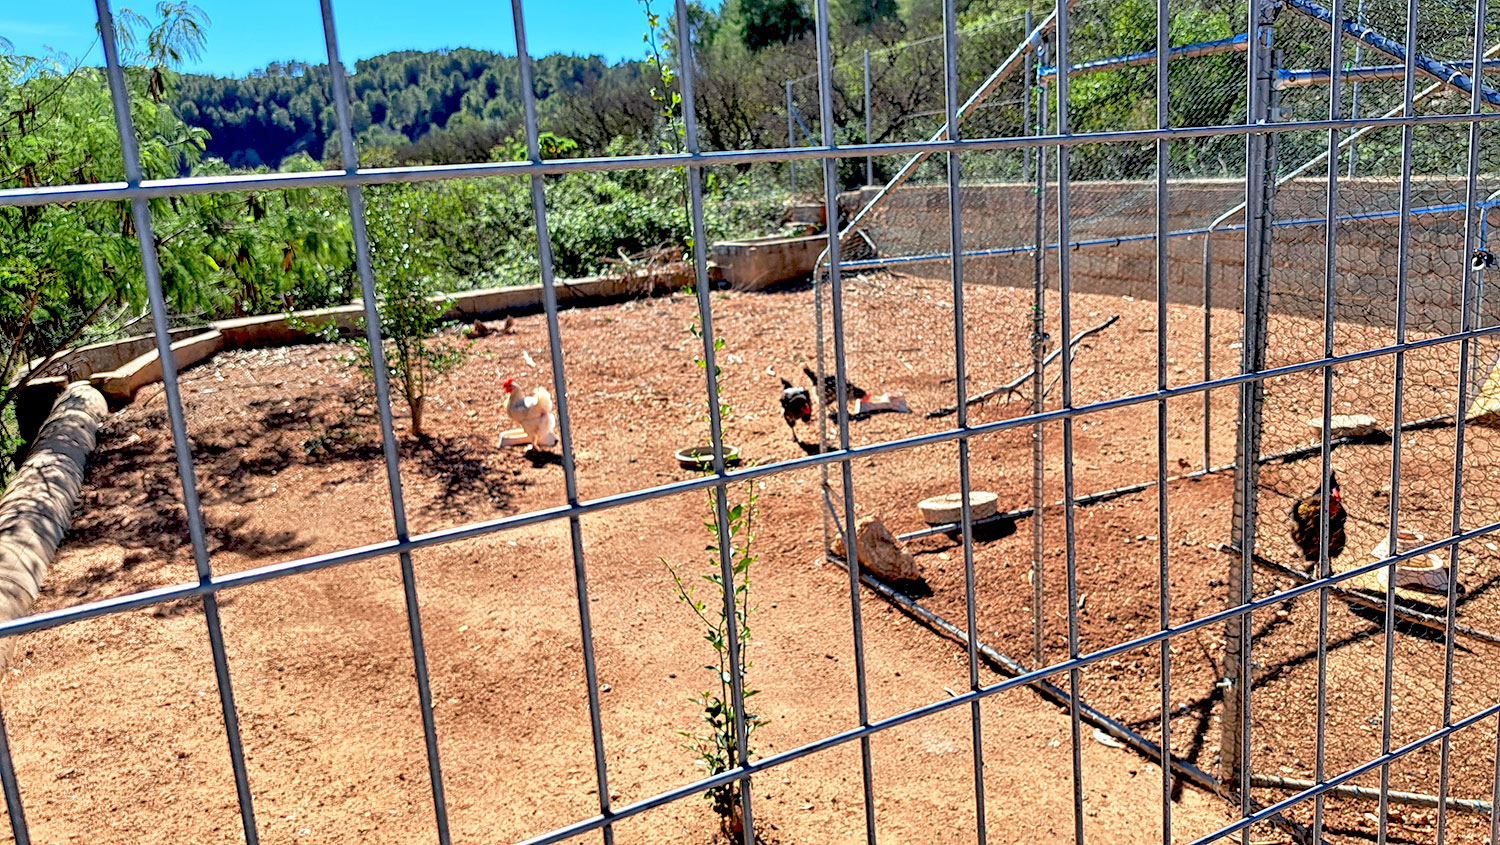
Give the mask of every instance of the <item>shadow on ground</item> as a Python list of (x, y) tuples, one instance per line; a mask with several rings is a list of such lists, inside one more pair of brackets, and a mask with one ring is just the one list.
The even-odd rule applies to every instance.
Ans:
[[(306, 525), (273, 531), (250, 525), (249, 515), (223, 516), (221, 505), (244, 505), (276, 495), (276, 476), (293, 467), (335, 468), (359, 466), (359, 475), (383, 480), (385, 469), (375, 412), (346, 393), (326, 392), (251, 400), (235, 409), (236, 416), (227, 426), (195, 413), (198, 396), (189, 395), (189, 436), (199, 494), (204, 506), (204, 530), (208, 554), (234, 553), (250, 560), (283, 559), (309, 548), (318, 535)], [(75, 546), (116, 545), (127, 550), (118, 565), (94, 567), (84, 574), (51, 586), (59, 595), (85, 595), (101, 583), (142, 587), (192, 576), (192, 562), (175, 559), (191, 550), (176, 456), (164, 407), (147, 401), (121, 411), (101, 428), (99, 446), (88, 468), (84, 491), (67, 542)], [(400, 439), (400, 454), (408, 485), (414, 480), (437, 493), (407, 507), (462, 517), (504, 508), (523, 481), (517, 472), (490, 466), (491, 451), (464, 437), (433, 436)], [(333, 495), (350, 477), (348, 471), (332, 473), (321, 494)]]

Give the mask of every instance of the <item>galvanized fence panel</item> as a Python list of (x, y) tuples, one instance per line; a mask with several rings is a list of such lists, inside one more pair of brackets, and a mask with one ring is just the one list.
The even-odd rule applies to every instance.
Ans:
[[(1374, 799), (1381, 840), (1391, 834), (1391, 801), (1434, 806), (1438, 841), (1479, 835), (1456, 827), (1449, 810), (1482, 811), (1493, 838), (1500, 766), (1487, 724), (1500, 708), (1487, 654), (1459, 648), (1458, 636), (1489, 643), (1500, 557), (1487, 538), (1500, 528), (1500, 500), (1488, 489), (1500, 452), (1493, 431), (1465, 417), (1500, 345), (1499, 307), (1472, 255), (1484, 246), (1499, 183), (1488, 139), (1500, 97), (1491, 87), (1495, 15), (1482, 0), (1465, 16), (1442, 4), (1377, 0), (1233, 4), (1234, 33), (1192, 46), (1172, 43), (1170, 0), (1157, 0), (1150, 43), (1124, 57), (1101, 53), (1112, 5), (1070, 0), (979, 32), (959, 28), (954, 0), (944, 0), (942, 35), (918, 46), (941, 76), (927, 112), (896, 115), (890, 140), (864, 144), (877, 121), (839, 127), (834, 102), (851, 91), (850, 68), (834, 67), (827, 0), (816, 2), (817, 72), (787, 85), (787, 148), (702, 151), (692, 73), (681, 73), (685, 152), (543, 162), (522, 2), (511, 0), (529, 161), (360, 169), (331, 0), (320, 0), (344, 170), (143, 180), (109, 0), (95, 0), (126, 173), (124, 182), (0, 191), (0, 207), (129, 200), (140, 243), (197, 580), (0, 623), (0, 636), (14, 636), (181, 599), (202, 599), (245, 840), (259, 840), (216, 597), (223, 590), (387, 555), (399, 558), (438, 841), (450, 840), (412, 551), (562, 519), (569, 523), (599, 810), (527, 840), (553, 843), (596, 831), (609, 843), (615, 823), (737, 780), (747, 845), (755, 841), (754, 776), (841, 744), (859, 743), (865, 835), (878, 838), (872, 736), (962, 706), (970, 715), (977, 838), (986, 839), (981, 701), (1026, 686), (1064, 702), (1070, 715), (1074, 839), (1085, 841), (1084, 723), (1112, 725), (1160, 762), (1163, 842), (1172, 842), (1174, 774), (1226, 792), (1239, 819), (1190, 841), (1214, 842), (1274, 820), (1312, 842), (1327, 835), (1325, 798)], [(807, 506), (827, 510), (839, 535), (852, 539), (858, 501), (853, 462), (916, 447), (955, 443), (961, 507), (963, 628), (943, 622), (966, 641), (968, 689), (883, 718), (871, 717), (860, 606), (868, 582), (855, 555), (847, 560), (858, 719), (844, 730), (766, 757), (749, 755), (733, 593), (724, 594), (737, 757), (732, 767), (620, 807), (610, 802), (581, 517), (696, 489), (715, 492), (721, 578), (733, 585), (727, 485), (814, 467), (839, 473)], [(206, 541), (147, 200), (186, 194), (337, 185), (348, 193), (393, 518), (391, 540), (215, 576)], [(415, 535), (407, 528), (363, 197), (367, 185), (504, 175), (529, 179), (560, 435), (565, 504)], [(584, 500), (578, 490), (543, 178), (577, 171), (678, 168), (686, 170), (713, 465), (701, 478)], [(726, 164), (798, 164), (819, 172), (829, 220), (826, 259), (814, 280), (821, 369), (825, 314), (836, 394), (835, 434), (817, 455), (732, 470), (725, 463), (704, 225), (704, 168)], [(951, 280), (956, 384), (954, 423), (903, 438), (854, 443), (849, 408), (845, 273), (921, 266)], [(1027, 669), (980, 640), (988, 597), (978, 590), (976, 524), (968, 504), (976, 448), (1008, 443), (1015, 472), (1033, 478), (1033, 524), (1033, 628), (1000, 645), (1033, 661)], [(1156, 603), (1151, 631), (1088, 643), (1081, 624), (1079, 510), (1102, 501), (1149, 491), (1158, 535), (1147, 547)], [(1186, 407), (1201, 416), (1202, 456), (1191, 477), (1234, 471), (1236, 528), (1222, 566), (1229, 598), (1220, 609), (1174, 608), (1169, 422)], [(1041, 371), (1048, 330), (1057, 349), (1076, 334), (1078, 301), (1095, 252), (1147, 244), (1155, 358), (1150, 364), (1059, 359), (1060, 398), (1047, 404)], [(1006, 417), (974, 421), (964, 308), (986, 261), (1014, 255), (1035, 301), (1009, 357), (1034, 363), (1033, 401)], [(1366, 487), (1349, 533), (1385, 539), (1388, 553), (1334, 563), (1326, 518), (1311, 569), (1274, 568), (1297, 553), (1280, 540), (1289, 503), (1315, 489), (1326, 514), (1334, 470)], [(1079, 472), (1075, 426), (1116, 415), (1149, 413), (1152, 456), (1129, 491), (1101, 490)], [(841, 163), (912, 180), (907, 196), (939, 191), (947, 233), (912, 239), (894, 192), (840, 212)], [(1182, 262), (1202, 321), (1202, 373), (1171, 369), (1168, 325)], [(1435, 614), (1398, 601), (1396, 567), (1434, 555), (1471, 580), (1467, 597), (1452, 576)], [(1158, 652), (1150, 705), (1095, 709), (1084, 701), (1114, 683), (1105, 668)], [(1193, 763), (1174, 683), (1198, 696), (1197, 727), (1221, 720), (1218, 779)], [(1044, 645), (1043, 556), (1062, 560), (1066, 655)], [(995, 178), (1012, 181), (1027, 214), (1012, 225), (976, 229), (974, 207)], [(1330, 737), (1327, 710), (1332, 695), (1380, 701), (1367, 738)], [(0, 721), (0, 778), (15, 841), (29, 843), (23, 789)], [(1386, 437), (1335, 437), (1332, 418), (1350, 408), (1390, 419)], [(1174, 207), (1174, 187), (1210, 176), (1234, 180), (1218, 201)], [(1383, 574), (1383, 588), (1360, 595), (1378, 628), (1334, 610), (1333, 599)], [(1220, 276), (1243, 323), (1236, 333), (1213, 329), (1213, 289)], [(1219, 654), (1187, 669), (1172, 645), (1221, 634)], [(1215, 453), (1209, 399), (1216, 391), (1240, 397)], [(1061, 448), (1061, 505), (1044, 500), (1043, 454)], [(1095, 120), (1100, 88), (1147, 105)], [(680, 65), (694, 68), (686, 2), (675, 3)], [(1125, 390), (1102, 391), (1089, 376), (1111, 366), (1134, 374)], [(1237, 372), (1212, 368), (1218, 343), (1237, 335)], [(1328, 673), (1332, 660), (1366, 670), (1336, 691)], [(1436, 747), (1437, 779), (1400, 766)], [(980, 657), (1007, 665), (1010, 677), (983, 684)], [(1042, 523), (1061, 519), (1062, 550), (1047, 549)], [(874, 234), (850, 256), (855, 230)], [(862, 61), (864, 103), (876, 99)], [(1405, 525), (1427, 533), (1402, 543)], [(972, 108), (989, 92), (993, 109)]]

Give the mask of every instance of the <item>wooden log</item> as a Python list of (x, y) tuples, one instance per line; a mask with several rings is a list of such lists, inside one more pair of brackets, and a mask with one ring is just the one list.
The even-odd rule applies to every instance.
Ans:
[[(108, 412), (105, 398), (86, 382), (76, 382), (65, 390), (54, 405), (29, 454), (0, 498), (0, 620), (6, 621), (30, 614), (60, 542), (68, 529), (75, 505), (82, 489), (86, 462), (95, 449), (97, 429)], [(0, 671), (8, 665), (16, 639), (8, 637), (0, 648)]]

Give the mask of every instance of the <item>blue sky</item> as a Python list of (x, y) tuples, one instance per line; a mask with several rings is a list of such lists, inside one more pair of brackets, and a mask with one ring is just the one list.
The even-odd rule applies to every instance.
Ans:
[[(353, 60), (396, 50), (468, 47), (514, 53), (509, 3), (499, 1), (431, 0), (400, 2), (396, 0), (335, 0), (333, 5), (343, 59), (352, 66)], [(315, 63), (325, 59), (318, 0), (197, 0), (211, 21), (207, 46), (200, 60), (183, 69), (187, 71), (241, 76), (272, 61), (295, 59)], [(610, 61), (641, 57), (645, 14), (636, 0), (532, 0), (526, 4), (527, 41), (534, 56), (550, 53), (600, 54)], [(9, 39), (20, 54), (37, 55), (49, 47), (79, 57), (87, 53), (90, 62), (102, 62), (94, 34), (94, 4), (88, 0), (58, 0), (38, 2), (0, 1), (0, 36)], [(147, 10), (155, 8), (155, 0), (115, 0), (113, 6)], [(670, 11), (671, 0), (654, 0), (653, 9)]]

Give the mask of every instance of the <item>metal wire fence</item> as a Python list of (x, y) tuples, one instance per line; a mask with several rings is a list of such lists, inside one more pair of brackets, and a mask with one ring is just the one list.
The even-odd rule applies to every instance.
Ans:
[[(1500, 560), (1489, 537), (1500, 525), (1494, 429), (1468, 417), (1500, 344), (1500, 324), (1475, 251), (1487, 244), (1488, 213), (1499, 184), (1489, 143), (1500, 95), (1486, 87), (1496, 19), (1483, 0), (1461, 15), (1450, 4), (1337, 0), (1329, 10), (1307, 0), (1230, 4), (1231, 30), (1187, 46), (1173, 42), (1174, 6), (1159, 0), (1139, 54), (1107, 55), (1103, 46), (1129, 5), (1084, 1), (961, 35), (948, 0), (942, 38), (871, 61), (925, 63), (941, 85), (898, 109), (881, 141), (834, 124), (835, 102), (852, 77), (832, 64), (826, 0), (817, 1), (815, 104), (788, 86), (789, 148), (701, 152), (691, 72), (682, 74), (684, 154), (541, 161), (522, 2), (512, 0), (529, 162), (359, 169), (331, 0), (320, 1), (345, 171), (143, 180), (108, 0), (95, 0), (126, 174), (125, 182), (0, 191), (0, 207), (128, 200), (140, 243), (197, 580), (0, 623), (7, 638), (180, 599), (202, 600), (245, 841), (259, 838), (217, 602), (224, 590), (384, 556), (400, 561), (438, 841), (451, 842), (412, 551), (546, 522), (568, 522), (599, 810), (528, 839), (551, 843), (597, 832), (609, 843), (617, 823), (727, 783), (740, 782), (745, 843), (756, 841), (755, 778), (839, 745), (859, 746), (864, 830), (877, 839), (875, 735), (961, 708), (970, 716), (977, 838), (986, 839), (981, 701), (1026, 686), (1060, 700), (1070, 713), (1074, 839), (1084, 841), (1084, 721), (1107, 725), (1159, 759), (1163, 841), (1215, 842), (1274, 823), (1304, 842), (1350, 835), (1360, 824), (1328, 800), (1375, 800), (1377, 831), (1495, 839), (1496, 738), (1487, 727), (1500, 702), (1488, 660)], [(786, 751), (749, 755), (742, 672), (730, 672), (737, 758), (729, 768), (621, 806), (611, 800), (582, 526), (583, 516), (694, 490), (717, 489), (721, 578), (735, 582), (724, 491), (732, 483), (820, 467), (839, 476), (808, 507), (828, 510), (836, 534), (853, 534), (859, 497), (853, 463), (953, 442), (961, 493), (995, 475), (1025, 479), (1033, 505), (1007, 516), (1032, 525), (1030, 602), (1002, 602), (984, 570), (998, 563), (965, 503), (958, 525), (963, 563), (930, 601), (966, 643), (967, 689), (879, 718), (869, 708), (860, 604), (865, 589), (910, 602), (848, 562), (858, 722)], [(391, 540), (228, 574), (213, 573), (173, 356), (149, 201), (158, 197), (290, 186), (344, 188), (357, 249), (393, 523)], [(565, 501), (558, 506), (414, 535), (407, 526), (363, 206), (368, 186), (481, 176), (529, 179), (559, 426)], [(701, 478), (584, 500), (578, 490), (543, 178), (573, 171), (679, 167), (688, 184), (714, 466)], [(833, 431), (816, 455), (730, 471), (725, 460), (702, 205), (705, 167), (791, 161), (816, 174), (830, 217), (826, 262), (815, 280), (820, 359), (838, 387)], [(910, 437), (860, 440), (849, 424), (846, 274), (884, 267), (951, 279), (955, 383), (953, 419)], [(1284, 566), (1299, 553), (1282, 540), (1290, 500), (1313, 494), (1326, 515), (1335, 466), (1349, 504), (1348, 553), (1333, 561), (1327, 519), (1309, 569)], [(1173, 831), (1175, 778), (1183, 776), (1233, 799), (1237, 819), (1212, 831)], [(1068, 352), (1044, 360), (1115, 309), (1145, 341), (1120, 347), (1132, 359)], [(968, 398), (991, 371), (1030, 368), (1031, 402), (971, 410)], [(869, 158), (909, 186), (840, 203), (840, 172)], [(1083, 508), (1111, 509), (1130, 495), (1151, 529), (1131, 538), (1090, 530)], [(14, 840), (29, 843), (23, 791), (0, 723), (0, 777)], [(1398, 568), (1432, 556), (1449, 575), (1442, 589), (1415, 597), (1396, 586)], [(970, 345), (966, 304), (1011, 309), (1004, 340)], [(1192, 532), (1198, 508), (1232, 509), (1233, 533), (1219, 538)], [(1105, 558), (1129, 558), (1137, 589), (1093, 577), (1091, 567)], [(1124, 476), (1097, 467), (1099, 433), (1135, 458)], [(1214, 505), (1189, 486), (1229, 469), (1233, 484)], [(676, 3), (680, 63), (693, 67), (685, 2)], [(1339, 435), (1334, 416), (1373, 415), (1373, 429)], [(741, 666), (733, 605), (727, 603), (729, 666)], [(1006, 664), (1009, 678), (981, 683), (981, 658)], [(1392, 801), (1432, 805), (1432, 817), (1393, 812)], [(1102, 625), (1135, 596), (1130, 626)], [(977, 89), (992, 109), (969, 109), (962, 98)], [(1034, 625), (1005, 627), (1023, 606)], [(1372, 50), (1398, 63), (1367, 69)]]

